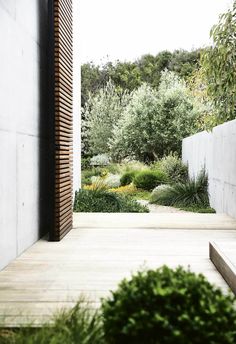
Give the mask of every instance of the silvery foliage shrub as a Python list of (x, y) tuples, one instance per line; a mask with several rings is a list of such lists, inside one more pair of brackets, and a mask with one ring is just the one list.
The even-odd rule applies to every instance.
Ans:
[(94, 95), (90, 95), (88, 102), (87, 102), (83, 111), (82, 132), (82, 144), (83, 153), (96, 154), (101, 154), (109, 151), (108, 142), (112, 135), (112, 132), (114, 125), (119, 119), (129, 99), (128, 94), (124, 93), (119, 95), (114, 86), (110, 80), (105, 87), (100, 89), (98, 93)]
[(170, 183), (185, 182), (188, 178), (188, 166), (182, 162), (182, 160), (177, 156), (179, 155), (175, 154), (172, 153), (167, 156), (163, 157), (159, 162), (159, 168), (164, 172), (165, 172), (168, 177), (170, 181)]
[(166, 184), (162, 184), (154, 188), (151, 194), (150, 201), (151, 199), (151, 202), (156, 199), (156, 197), (164, 191), (169, 189), (170, 187), (170, 185)]
[(160, 85), (158, 90), (153, 89), (145, 83), (131, 94), (131, 99), (113, 130), (113, 135), (109, 142), (112, 155), (117, 159), (121, 159), (127, 156), (133, 156), (138, 160), (143, 161), (154, 160), (168, 154), (172, 151), (180, 152), (182, 139), (197, 131), (196, 121), (202, 110), (202, 104), (198, 103), (190, 93), (185, 84), (174, 72), (164, 71), (162, 74)]
[(93, 156), (90, 161), (90, 165), (93, 166), (107, 166), (110, 162), (110, 157), (106, 154), (98, 154), (100, 155)]
[(114, 174), (108, 174), (108, 175), (105, 179), (105, 181), (109, 188), (116, 188), (120, 186), (121, 184), (120, 179), (120, 175)]

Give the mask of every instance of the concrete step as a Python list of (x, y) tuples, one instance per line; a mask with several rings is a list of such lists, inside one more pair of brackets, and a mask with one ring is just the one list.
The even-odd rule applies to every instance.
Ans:
[(225, 230), (223, 229), (232, 230), (236, 230), (236, 220), (225, 214), (210, 214), (188, 213), (115, 213), (74, 213), (74, 222), (73, 224), (74, 228), (140, 228), (163, 229), (204, 229)]
[(215, 242), (210, 242), (209, 247), (209, 252), (210, 258), (213, 263), (222, 276), (225, 280), (234, 293), (236, 294), (236, 242), (228, 241), (219, 241)]

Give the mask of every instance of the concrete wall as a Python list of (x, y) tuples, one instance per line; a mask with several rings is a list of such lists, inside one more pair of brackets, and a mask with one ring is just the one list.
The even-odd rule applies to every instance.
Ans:
[(224, 213), (236, 218), (236, 120), (234, 120), (215, 127), (212, 132), (201, 132), (183, 140), (182, 153), (182, 157), (184, 162), (188, 163), (190, 176), (196, 176), (204, 165), (209, 175), (209, 189), (211, 206), (216, 209), (217, 212)]
[[(51, 186), (53, 182), (52, 146), (50, 146), (53, 130), (53, 121), (50, 115), (48, 103), (48, 73), (47, 69), (48, 19), (48, 0), (0, 0), (0, 142), (0, 270), (41, 237), (47, 233), (51, 224), (52, 206), (52, 199)], [(78, 45), (78, 1), (74, 1), (74, 111), (74, 191), (80, 187), (80, 124), (79, 105), (80, 95), (79, 84), (80, 70), (78, 56), (79, 52)]]
[(47, 106), (47, 75), (46, 71), (47, 61), (46, 51), (47, 43), (47, 0), (0, 0), (0, 136), (0, 270), (14, 258), (26, 249), (47, 231), (48, 217), (46, 198), (49, 185), (47, 176), (49, 172), (47, 165), (49, 157), (47, 153), (49, 132)]

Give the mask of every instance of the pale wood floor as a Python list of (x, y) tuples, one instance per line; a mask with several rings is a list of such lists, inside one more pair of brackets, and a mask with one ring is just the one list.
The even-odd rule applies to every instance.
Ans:
[(72, 306), (83, 295), (89, 299), (91, 307), (95, 307), (99, 305), (100, 298), (108, 295), (110, 290), (115, 288), (120, 280), (125, 277), (129, 277), (131, 273), (142, 267), (154, 268), (166, 264), (172, 267), (179, 265), (189, 266), (192, 271), (203, 273), (212, 282), (226, 290), (228, 287), (209, 259), (209, 241), (220, 240), (236, 241), (236, 222), (225, 215), (192, 216), (184, 214), (165, 214), (165, 217), (157, 214), (75, 214), (75, 228), (60, 242), (49, 242), (45, 240), (40, 240), (25, 252), (0, 273), (0, 322), (7, 326), (13, 326), (28, 323), (40, 324), (48, 319), (58, 309)]

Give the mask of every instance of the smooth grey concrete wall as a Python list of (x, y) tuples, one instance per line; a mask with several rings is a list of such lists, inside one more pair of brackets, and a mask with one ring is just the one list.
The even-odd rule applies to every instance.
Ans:
[(227, 122), (214, 128), (212, 132), (202, 132), (184, 139), (182, 146), (182, 160), (189, 165), (189, 173), (192, 177), (197, 175), (201, 169), (205, 166), (207, 172), (209, 177), (209, 190), (211, 206), (219, 213), (225, 213), (235, 218), (236, 218), (236, 120)]
[(48, 217), (47, 204), (48, 176), (50, 172), (47, 168), (49, 159), (48, 150), (50, 130), (48, 123), (47, 102), (47, 75), (46, 71), (47, 61), (46, 49), (47, 45), (47, 0), (0, 0), (0, 105), (0, 269), (7, 265), (10, 261), (39, 239), (47, 230)]

